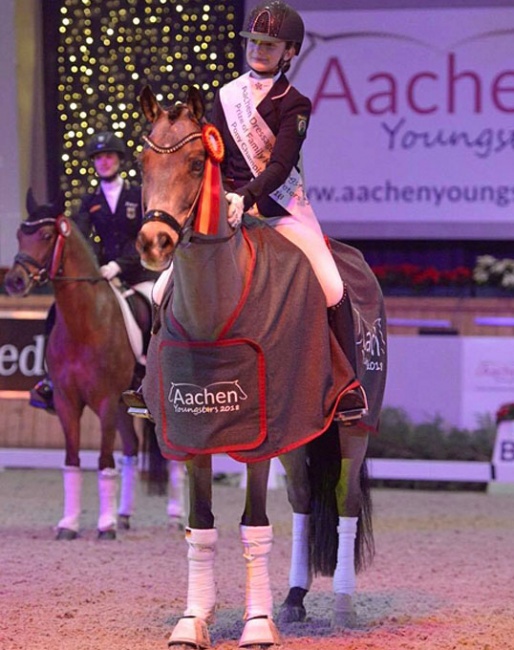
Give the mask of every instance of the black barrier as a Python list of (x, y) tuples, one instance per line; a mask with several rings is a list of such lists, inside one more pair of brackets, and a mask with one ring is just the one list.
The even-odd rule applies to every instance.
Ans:
[(45, 316), (25, 318), (21, 315), (17, 317), (4, 317), (0, 315), (0, 391), (23, 391), (30, 390), (34, 384), (44, 373), (44, 351), (45, 346), (44, 335)]

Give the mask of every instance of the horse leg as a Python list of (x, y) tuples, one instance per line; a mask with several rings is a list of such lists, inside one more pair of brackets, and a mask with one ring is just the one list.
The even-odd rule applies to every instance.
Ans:
[(341, 467), (339, 479), (336, 488), (336, 498), (338, 517), (338, 539), (337, 558), (333, 581), (333, 586), (335, 598), (332, 623), (335, 628), (356, 627), (356, 617), (352, 601), (355, 589), (356, 562), (355, 552), (358, 524), (362, 509), (363, 501), (361, 487), (361, 468), (364, 462), (368, 441), (368, 437), (355, 427), (347, 427), (339, 425), (339, 435), (341, 451)]
[(173, 527), (177, 526), (180, 530), (184, 528), (183, 522), (185, 517), (185, 513), (186, 509), (185, 504), (186, 476), (184, 463), (177, 461), (169, 461), (168, 468), (169, 479), (168, 490), (168, 495), (167, 512), (170, 523)]
[(81, 471), (79, 466), (65, 465), (62, 470), (63, 474), (64, 501), (63, 516), (58, 523), (56, 540), (70, 540), (75, 539), (78, 535), (81, 506), (82, 478)]
[(216, 588), (214, 576), (214, 561), (218, 530), (214, 528), (214, 518), (212, 512), (212, 460), (210, 456), (197, 456), (186, 463), (189, 477), (190, 504), (189, 521), (185, 536), (188, 547), (188, 580), (187, 603), (184, 613), (175, 626), (168, 641), (169, 647), (182, 648), (207, 648), (211, 645), (207, 625), (214, 619), (216, 596)]
[(279, 458), (286, 472), (286, 481), (288, 500), (293, 510), (292, 519), (292, 547), (289, 577), (289, 591), (279, 610), (278, 619), (279, 624), (285, 624), (304, 621), (306, 614), (304, 603), (304, 599), (310, 588), (312, 581), (312, 574), (309, 557), (310, 502), (311, 494), (305, 447), (301, 447)]
[(240, 528), (241, 539), (243, 546), (243, 555), (246, 565), (245, 625), (239, 643), (240, 647), (270, 646), (280, 644), (280, 637), (272, 618), (273, 604), (268, 565), (268, 560), (273, 540), (273, 532), (266, 513), (266, 500), (270, 461), (247, 464), (247, 484), (245, 506)]
[(122, 444), (122, 449), (123, 455), (121, 460), (120, 477), (120, 496), (118, 510), (118, 524), (121, 528), (126, 530), (130, 529), (130, 518), (134, 511), (135, 493), (138, 475), (138, 459), (139, 441), (134, 426), (133, 418), (126, 411), (125, 406), (119, 406), (117, 414), (117, 428), (120, 433)]
[(63, 516), (57, 524), (56, 540), (73, 540), (78, 536), (81, 507), (82, 479), (79, 456), (80, 434), (80, 420), (81, 412), (76, 410), (70, 401), (64, 401), (59, 390), (56, 393), (56, 406), (60, 422), (63, 429), (65, 440), (65, 463), (62, 471), (64, 496)]
[(118, 403), (112, 404), (112, 398), (101, 407), (99, 415), (101, 424), (101, 444), (98, 468), (99, 515), (97, 524), (98, 534), (98, 539), (105, 540), (112, 540), (116, 538), (117, 520), (116, 513), (117, 507), (118, 485), (119, 474), (115, 467), (114, 458), (114, 445), (116, 430), (116, 415)]

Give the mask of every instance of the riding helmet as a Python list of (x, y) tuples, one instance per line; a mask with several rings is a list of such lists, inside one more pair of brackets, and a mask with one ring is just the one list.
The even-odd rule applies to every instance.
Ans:
[(246, 29), (240, 32), (240, 36), (268, 42), (277, 42), (284, 41), (294, 43), (296, 54), (299, 54), (304, 37), (305, 30), (303, 21), (297, 11), (281, 0), (268, 0), (257, 5), (250, 13), (246, 25)]
[(94, 135), (89, 141), (86, 147), (86, 153), (89, 158), (93, 158), (96, 154), (110, 152), (117, 153), (122, 158), (124, 158), (126, 153), (126, 148), (124, 142), (119, 138), (110, 132), (102, 132)]

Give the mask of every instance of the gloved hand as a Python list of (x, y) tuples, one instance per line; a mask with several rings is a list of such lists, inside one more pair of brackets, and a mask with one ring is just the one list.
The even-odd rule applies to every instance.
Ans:
[(244, 210), (244, 201), (243, 197), (235, 193), (228, 193), (225, 195), (229, 204), (228, 207), (228, 221), (231, 227), (235, 229), (241, 224), (242, 217)]
[(100, 267), (100, 272), (103, 278), (109, 281), (113, 280), (121, 272), (121, 268), (118, 263), (113, 260), (104, 265)]

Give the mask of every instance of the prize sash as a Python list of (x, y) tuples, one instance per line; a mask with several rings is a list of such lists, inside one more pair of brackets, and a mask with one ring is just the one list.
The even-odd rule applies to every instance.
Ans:
[[(276, 138), (266, 122), (258, 112), (254, 103), (250, 86), (249, 73), (247, 73), (221, 88), (220, 97), (229, 130), (254, 176), (257, 177), (265, 168), (270, 158)], [(317, 222), (316, 217), (305, 193), (302, 177), (296, 168), (293, 168), (290, 175), (283, 185), (273, 192), (270, 197), (274, 200), (292, 215)]]

